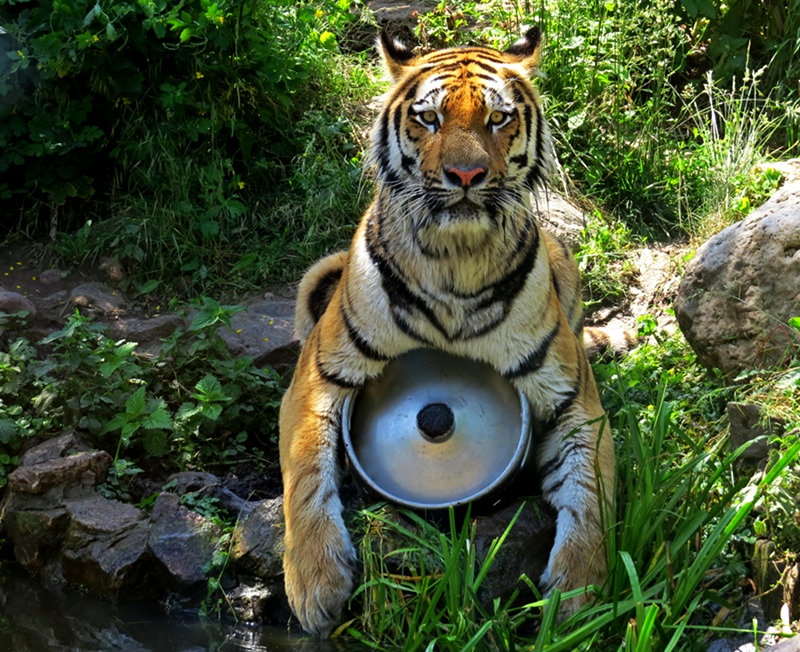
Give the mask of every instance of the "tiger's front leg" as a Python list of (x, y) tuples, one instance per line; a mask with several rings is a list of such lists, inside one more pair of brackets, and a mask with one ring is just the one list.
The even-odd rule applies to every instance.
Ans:
[[(584, 382), (570, 407), (555, 418), (555, 423), (537, 457), (544, 497), (557, 511), (556, 535), (547, 566), (540, 579), (540, 584), (547, 595), (555, 589), (564, 592), (591, 585), (601, 586), (605, 581), (607, 561), (605, 543), (606, 519), (611, 517), (611, 510), (615, 472), (613, 441), (601, 407), (590, 371), (584, 371)], [(562, 616), (572, 613), (589, 600), (591, 594), (587, 593), (563, 602), (560, 611)], [(587, 361), (584, 369), (589, 370)]]
[[(351, 592), (355, 553), (342, 517), (342, 504), (338, 494), (340, 474), (336, 454), (340, 408), (346, 391), (316, 379), (310, 383), (293, 382), (281, 407), (281, 466), (284, 490), (285, 539), (284, 565), (285, 585), (289, 604), (304, 630), (321, 637), (327, 636), (340, 617), (342, 606)], [(299, 367), (296, 373), (309, 373), (307, 364)]]
[(329, 356), (331, 344), (326, 342), (321, 328), (316, 328), (304, 345), (292, 383), (281, 405), (280, 420), (280, 454), (284, 491), (285, 539), (284, 565), (285, 585), (289, 604), (304, 630), (321, 637), (327, 636), (339, 621), (343, 604), (350, 595), (356, 554), (343, 520), (339, 491), (340, 470), (337, 458), (337, 442), (340, 429), (341, 407), (345, 397), (356, 389), (358, 382), (336, 367), (336, 356)]

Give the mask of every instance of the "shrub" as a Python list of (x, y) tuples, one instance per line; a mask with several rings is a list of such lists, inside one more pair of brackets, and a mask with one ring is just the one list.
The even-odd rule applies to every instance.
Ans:
[(0, 199), (6, 212), (19, 216), (19, 224), (32, 235), (71, 233), (84, 227), (82, 250), (75, 252), (73, 241), (62, 244), (61, 253), (92, 257), (102, 251), (115, 254), (128, 268), (144, 275), (185, 276), (199, 285), (225, 268), (248, 264), (230, 243), (253, 240), (254, 232), (266, 240), (297, 234), (298, 228), (277, 211), (264, 214), (264, 199), (276, 196), (276, 188), (292, 186), (294, 161), (305, 156), (314, 136), (324, 142), (326, 157), (344, 162), (335, 172), (341, 176), (354, 156), (347, 123), (322, 136), (312, 111), (327, 115), (321, 122), (336, 125), (339, 95), (330, 96), (331, 78), (348, 72), (336, 64), (337, 32), (352, 20), (348, 0), (297, 3), (286, 0), (109, 0), (100, 4), (92, 0), (13, 0), (0, 5), (0, 72), (5, 72), (0, 88)]

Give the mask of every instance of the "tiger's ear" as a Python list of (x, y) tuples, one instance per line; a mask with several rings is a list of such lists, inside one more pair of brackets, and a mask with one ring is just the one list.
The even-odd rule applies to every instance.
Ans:
[(541, 33), (538, 27), (531, 27), (522, 38), (518, 40), (505, 50), (505, 54), (510, 55), (520, 63), (531, 73), (536, 69), (539, 63), (541, 50)]
[(397, 81), (404, 73), (407, 68), (413, 64), (414, 57), (410, 49), (400, 41), (389, 35), (386, 28), (382, 28), (377, 45), (383, 61), (385, 69), (393, 81)]

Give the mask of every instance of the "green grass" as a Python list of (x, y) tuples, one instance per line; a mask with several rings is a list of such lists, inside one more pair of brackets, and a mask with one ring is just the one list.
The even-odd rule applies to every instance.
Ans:
[[(341, 632), (375, 649), (508, 650), (703, 650), (713, 638), (753, 632), (738, 625), (744, 600), (739, 580), (747, 576), (746, 561), (752, 542), (756, 504), (776, 499), (795, 483), (800, 442), (796, 435), (777, 443), (765, 472), (754, 477), (743, 471), (739, 459), (745, 447), (731, 451), (720, 417), (729, 389), (710, 400), (701, 399), (712, 379), (690, 385), (685, 382), (701, 372), (680, 337), (663, 338), (642, 346), (622, 367), (615, 363), (598, 366), (617, 446), (618, 476), (615, 513), (608, 523), (609, 578), (597, 601), (560, 623), (556, 617), (560, 596), (523, 603), (481, 600), (480, 588), (503, 541), (513, 527), (513, 521), (485, 559), (475, 558), (474, 527), (468, 517), (461, 523), (452, 515), (444, 532), (414, 514), (404, 513), (404, 520), (389, 516), (380, 508), (367, 509), (361, 516), (365, 535), (360, 547), (365, 579), (353, 598), (354, 617)], [(732, 615), (712, 627), (712, 622), (724, 605)], [(525, 576), (521, 586), (536, 590)], [(665, 369), (671, 358), (677, 365)]]

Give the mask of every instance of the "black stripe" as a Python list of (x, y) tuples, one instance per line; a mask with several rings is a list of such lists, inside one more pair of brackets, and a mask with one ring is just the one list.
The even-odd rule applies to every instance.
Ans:
[(557, 456), (549, 460), (540, 468), (539, 475), (543, 480), (553, 473), (559, 470), (566, 460), (566, 456), (562, 455), (563, 451), (559, 451)]
[(557, 295), (560, 299), (560, 288), (558, 280), (554, 269), (551, 267), (551, 277), (552, 285)]
[(499, 64), (508, 63), (503, 59), (498, 57), (496, 53), (490, 50), (483, 48), (461, 48), (457, 50), (445, 51), (440, 54), (434, 54), (427, 58), (424, 63), (439, 63), (454, 58), (458, 59), (464, 56), (463, 60), (472, 61), (468, 55), (476, 55), (483, 59)]
[(566, 478), (562, 478), (553, 484), (550, 488), (546, 487), (544, 481), (542, 484), (542, 488), (545, 493), (553, 493), (557, 491), (563, 485)]
[(307, 303), (307, 307), (315, 323), (318, 322), (327, 307), (333, 292), (341, 277), (342, 273), (342, 268), (327, 271), (318, 281), (314, 288), (309, 294)]
[(421, 343), (431, 346), (434, 344), (432, 341), (420, 334), (399, 314), (397, 309), (393, 308), (391, 312), (394, 323), (403, 333)]
[(491, 74), (497, 76), (498, 72), (497, 68), (489, 65), (479, 60), (473, 60), (469, 63), (473, 63), (482, 69), (490, 73)]
[(529, 173), (527, 179), (529, 187), (532, 189), (537, 185), (545, 180), (542, 168), (544, 143), (543, 132), (543, 115), (541, 109), (538, 104), (534, 102), (534, 106), (536, 110), (536, 114), (537, 122), (535, 147), (536, 159), (535, 164)]
[(383, 111), (380, 117), (379, 139), (382, 151), (387, 151), (389, 144), (389, 115), (390, 111), (388, 109)]
[(579, 386), (582, 384), (579, 380), (575, 388), (569, 391), (563, 400), (555, 407), (554, 412), (553, 420), (557, 421), (572, 405), (579, 392)]
[(485, 307), (496, 301), (503, 301), (507, 309), (521, 291), (529, 275), (536, 263), (541, 242), (538, 229), (534, 222), (529, 222), (529, 229), (526, 233), (532, 233), (532, 238), (529, 244), (527, 242), (528, 238), (521, 237), (513, 254), (512, 258), (524, 250), (525, 245), (528, 244), (527, 250), (525, 255), (517, 266), (503, 278), (492, 285), (492, 294), (478, 306)]
[(341, 307), (341, 314), (349, 336), (351, 341), (362, 355), (373, 360), (382, 361), (389, 361), (389, 357), (381, 353), (371, 345), (357, 329), (352, 324), (343, 305)]
[(529, 353), (517, 366), (503, 373), (506, 378), (511, 379), (517, 378), (537, 371), (542, 365), (551, 345), (559, 330), (560, 322), (556, 322), (554, 326), (534, 350)]
[(519, 155), (514, 156), (509, 159), (509, 162), (514, 164), (520, 167), (527, 167), (528, 163), (528, 157), (527, 152)]
[[(399, 306), (407, 310), (411, 307), (420, 311), (437, 330), (447, 337), (446, 331), (427, 303), (410, 289), (401, 276), (383, 256), (378, 252), (376, 243), (373, 239), (368, 237), (366, 242), (368, 252), (372, 261), (376, 266), (382, 278), (382, 286), (388, 297), (391, 305), (395, 307)], [(397, 326), (403, 328), (395, 315)]]
[(318, 353), (316, 357), (316, 366), (321, 376), (327, 381), (340, 387), (345, 388), (352, 389), (361, 387), (362, 383), (361, 382), (351, 381), (334, 372), (328, 371), (323, 365)]

